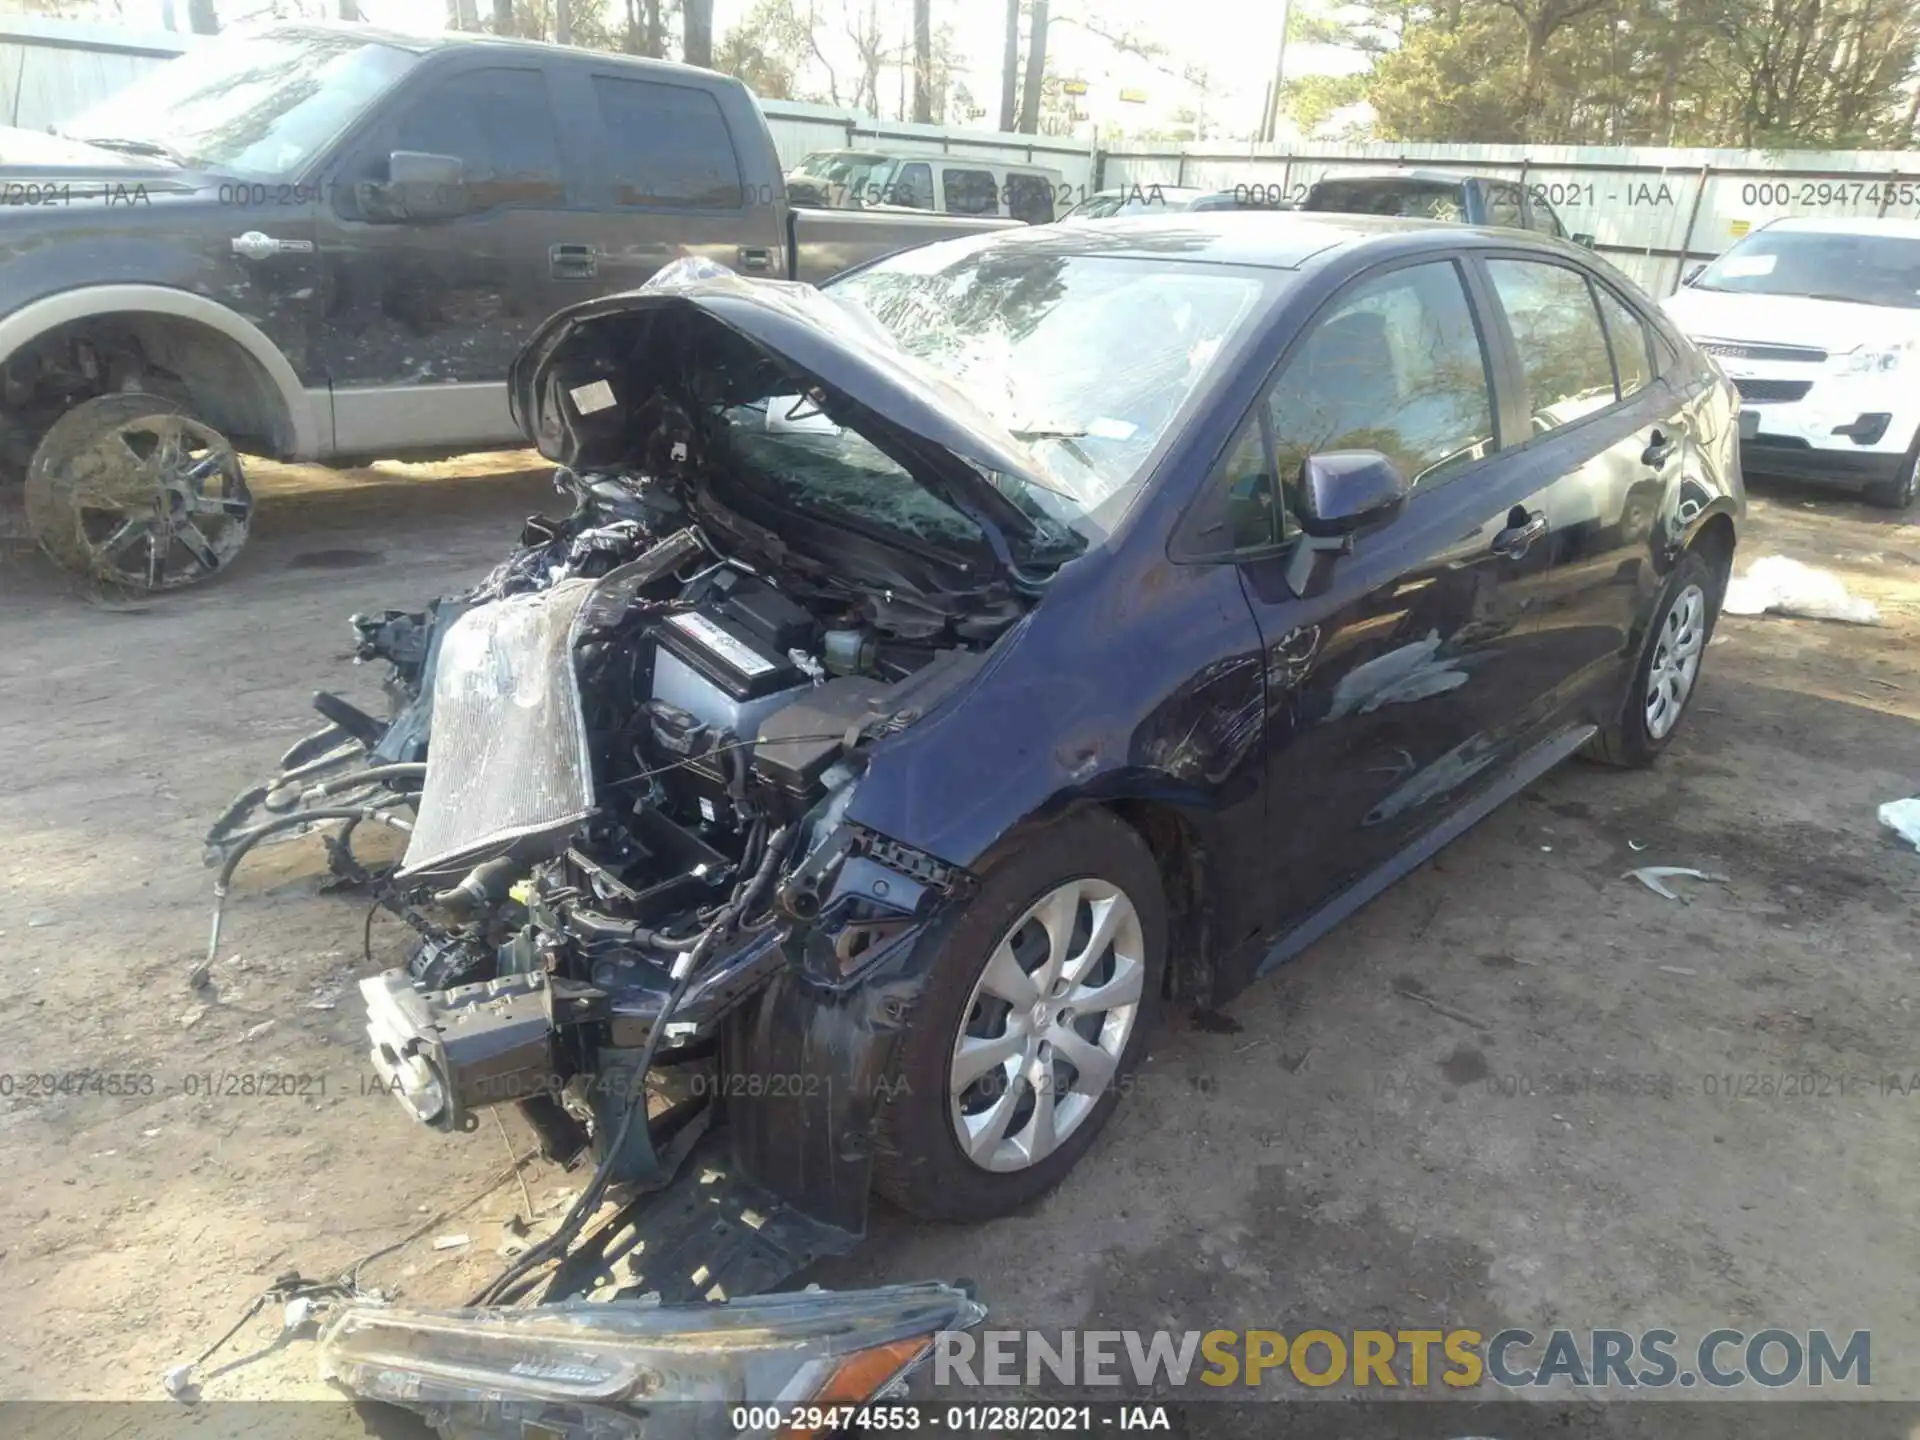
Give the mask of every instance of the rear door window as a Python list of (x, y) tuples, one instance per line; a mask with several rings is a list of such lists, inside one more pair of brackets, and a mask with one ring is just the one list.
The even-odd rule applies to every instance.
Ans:
[(592, 83), (605, 137), (612, 202), (621, 207), (713, 210), (737, 210), (743, 205), (743, 187), (738, 159), (720, 107), (711, 92), (699, 88), (596, 75)]
[(1652, 383), (1653, 373), (1648, 328), (1635, 312), (1604, 286), (1595, 286), (1614, 363), (1619, 397), (1624, 400)]
[(1048, 224), (1054, 220), (1054, 187), (1046, 178), (1036, 175), (1011, 173), (1007, 176), (1006, 191), (1008, 213), (1011, 218), (1033, 224)]
[(1466, 219), (1460, 186), (1426, 181), (1358, 181), (1354, 182), (1328, 182), (1314, 188), (1304, 209), (1311, 210), (1455, 221)]
[(1516, 185), (1494, 183), (1486, 185), (1487, 205), (1487, 224), (1511, 228), (1524, 228), (1522, 194)]
[(1527, 198), (1528, 217), (1527, 228), (1557, 238), (1565, 238), (1567, 233), (1550, 205), (1536, 194)]
[(1504, 258), (1487, 261), (1488, 275), (1512, 333), (1527, 390), (1527, 403), (1534, 433), (1546, 433), (1613, 404), (1617, 395), (1607, 338), (1585, 275), (1565, 265)]
[(890, 203), (908, 208), (931, 211), (935, 206), (930, 165), (924, 161), (902, 165), (891, 184)]
[(943, 195), (945, 210), (949, 213), (975, 215), (993, 215), (999, 213), (998, 187), (992, 173), (987, 170), (947, 166), (943, 173)]
[(1459, 269), (1451, 260), (1401, 267), (1356, 285), (1317, 321), (1270, 392), (1269, 407), (1276, 455), (1289, 511), (1299, 513), (1295, 489), (1307, 455), (1323, 450), (1363, 449), (1381, 452), (1415, 485), (1438, 483), (1494, 448), (1493, 404), (1485, 352)]

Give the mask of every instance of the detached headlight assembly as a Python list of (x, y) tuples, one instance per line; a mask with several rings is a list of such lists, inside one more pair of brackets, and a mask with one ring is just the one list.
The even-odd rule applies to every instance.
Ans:
[(359, 1397), (419, 1410), (446, 1435), (582, 1440), (659, 1436), (683, 1440), (752, 1435), (800, 1438), (826, 1434), (828, 1426), (810, 1424), (810, 1412), (860, 1406), (884, 1392), (930, 1355), (937, 1334), (978, 1324), (986, 1309), (958, 1287), (929, 1282), (860, 1291), (779, 1294), (717, 1304), (665, 1305), (649, 1300), (425, 1311), (356, 1303), (340, 1311), (320, 1337), (321, 1374)]
[(1848, 373), (1859, 374), (1883, 373), (1895, 371), (1911, 361), (1913, 345), (1910, 341), (1886, 348), (1876, 348), (1864, 346), (1851, 353), (1846, 368)]

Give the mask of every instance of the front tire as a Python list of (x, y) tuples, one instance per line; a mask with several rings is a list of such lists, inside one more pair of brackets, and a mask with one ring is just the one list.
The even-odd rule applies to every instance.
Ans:
[(1701, 664), (1717, 618), (1720, 587), (1705, 559), (1689, 550), (1663, 586), (1620, 716), (1593, 739), (1583, 753), (1589, 758), (1615, 766), (1639, 768), (1651, 765), (1677, 732), (1697, 684)]
[(1047, 826), (986, 871), (979, 892), (944, 934), (928, 938), (937, 948), (928, 982), (895, 1050), (876, 1123), (875, 1189), (900, 1208), (928, 1219), (971, 1221), (1008, 1215), (1058, 1184), (1091, 1146), (1143, 1054), (1158, 1007), (1167, 943), (1166, 905), (1156, 860), (1135, 832), (1105, 811), (1086, 810)]
[(27, 470), (26, 522), (45, 552), (60, 565), (99, 582), (135, 592), (152, 592), (190, 585), (226, 569), (246, 542), (253, 503), (241, 462), (230, 441), (171, 398), (135, 390), (99, 396), (79, 404), (53, 424), (40, 441)]
[(1920, 443), (1905, 456), (1900, 472), (1892, 479), (1876, 482), (1864, 488), (1863, 494), (1865, 499), (1878, 506), (1898, 511), (1911, 509), (1920, 493)]

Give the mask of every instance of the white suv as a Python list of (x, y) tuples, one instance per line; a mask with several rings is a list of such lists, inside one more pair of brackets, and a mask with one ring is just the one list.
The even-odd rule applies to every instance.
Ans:
[(1898, 509), (1914, 504), (1917, 460), (1920, 455), (1920, 221), (1782, 219), (1751, 232), (1662, 303), (1675, 324), (1719, 362), (1742, 396), (1742, 463), (1745, 471), (1863, 489), (1868, 500)]

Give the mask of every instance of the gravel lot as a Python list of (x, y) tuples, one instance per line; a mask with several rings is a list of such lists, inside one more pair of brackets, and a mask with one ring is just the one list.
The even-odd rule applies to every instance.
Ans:
[[(1070, 1183), (1023, 1217), (948, 1230), (878, 1214), (867, 1246), (812, 1276), (830, 1285), (965, 1275), (1009, 1327), (1573, 1327), (1872, 1329), (1875, 1395), (1920, 1400), (1920, 1195), (1920, 984), (1915, 965), (1920, 862), (1875, 823), (1877, 804), (1920, 791), (1920, 527), (1843, 500), (1774, 490), (1757, 495), (1739, 566), (1775, 551), (1834, 569), (1886, 611), (1881, 629), (1766, 617), (1724, 621), (1686, 729), (1659, 768), (1629, 775), (1575, 765), (1549, 777), (1223, 1014), (1174, 1020), (1156, 1044), (1139, 1089)], [(414, 603), (475, 578), (549, 494), (542, 475), (490, 459), (491, 474), (456, 480), (462, 465), (268, 477), (254, 545), (236, 572), (211, 588), (123, 608), (90, 602), (18, 548), (0, 557), (0, 918), (9, 982), (0, 994), (0, 1069), (14, 1076), (85, 1070), (150, 1077), (133, 1094), (0, 1092), (0, 1398), (153, 1398), (162, 1370), (202, 1348), (278, 1273), (328, 1274), (486, 1189), (532, 1141), (516, 1115), (455, 1140), (426, 1133), (383, 1096), (364, 1094), (357, 1000), (363, 903), (317, 892), (317, 844), (262, 851), (241, 873), (208, 1005), (183, 983), (205, 940), (210, 881), (198, 845), (208, 820), (311, 723), (305, 696), (318, 685), (372, 694), (377, 676), (344, 663), (350, 611)], [(453, 1302), (497, 1266), (502, 1221), (527, 1203), (511, 1179), (368, 1272), (416, 1301)], [(213, 1398), (322, 1395), (310, 1347), (294, 1345), (212, 1379)], [(1675, 904), (1621, 877), (1645, 863), (1695, 866), (1730, 877)], [(203, 1077), (259, 1073), (307, 1076), (296, 1096), (206, 1096)], [(536, 1208), (580, 1180), (535, 1166), (526, 1178)], [(375, 961), (396, 962), (400, 933), (375, 925)], [(237, 1338), (234, 1356), (272, 1340), (265, 1318)]]

